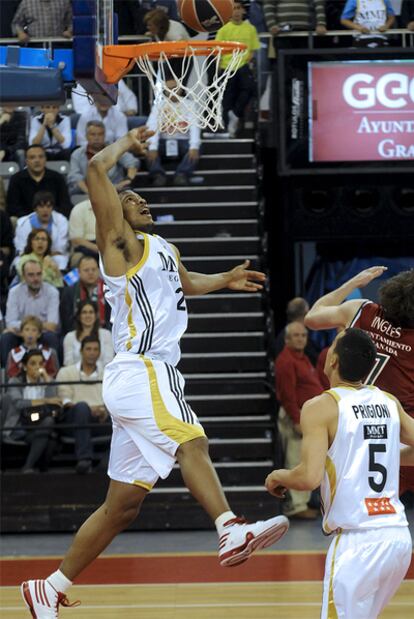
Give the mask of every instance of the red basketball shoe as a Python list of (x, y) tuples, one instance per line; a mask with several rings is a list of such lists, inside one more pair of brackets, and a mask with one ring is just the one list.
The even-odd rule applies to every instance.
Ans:
[(223, 532), (220, 536), (219, 541), (219, 555), (220, 565), (224, 567), (230, 567), (238, 565), (247, 560), (254, 551), (268, 547), (277, 542), (287, 531), (289, 527), (289, 520), (284, 516), (277, 516), (264, 521), (258, 521), (254, 523), (248, 523), (244, 518), (234, 518), (225, 523)]
[(46, 580), (30, 580), (22, 583), (21, 588), (21, 593), (26, 605), (30, 611), (33, 619), (58, 619), (59, 604), (66, 607), (78, 606), (81, 602), (77, 601), (71, 604), (68, 600), (65, 594), (56, 591), (52, 585)]

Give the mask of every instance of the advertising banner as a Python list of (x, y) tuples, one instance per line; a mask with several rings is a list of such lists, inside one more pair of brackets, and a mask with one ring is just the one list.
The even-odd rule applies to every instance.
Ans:
[(308, 66), (309, 78), (309, 157), (311, 162), (368, 161), (405, 161), (414, 160), (414, 61), (370, 61), (310, 62)]

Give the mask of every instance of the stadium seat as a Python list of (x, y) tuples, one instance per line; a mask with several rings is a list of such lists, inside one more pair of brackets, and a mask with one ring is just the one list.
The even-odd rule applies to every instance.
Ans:
[(46, 167), (57, 172), (66, 176), (68, 175), (70, 167), (69, 162), (65, 160), (58, 160), (56, 161), (47, 161)]
[(12, 161), (10, 162), (0, 162), (0, 176), (4, 178), (2, 179), (7, 179), (9, 178), (20, 170), (19, 164), (13, 161)]

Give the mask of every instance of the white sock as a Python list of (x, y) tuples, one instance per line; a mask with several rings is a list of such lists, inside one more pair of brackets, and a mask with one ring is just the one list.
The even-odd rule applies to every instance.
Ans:
[(57, 570), (46, 579), (54, 588), (57, 592), (66, 593), (66, 592), (72, 584), (72, 582), (59, 570)]
[(236, 518), (236, 515), (230, 510), (223, 513), (215, 520), (215, 525), (218, 533), (220, 536), (222, 532), (224, 527), (224, 524), (228, 521), (234, 518)]

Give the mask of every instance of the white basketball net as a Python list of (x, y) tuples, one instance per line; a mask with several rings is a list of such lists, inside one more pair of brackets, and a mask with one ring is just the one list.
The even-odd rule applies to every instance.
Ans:
[[(223, 127), (222, 114), (222, 101), (227, 82), (235, 73), (241, 63), (241, 58), (246, 51), (242, 48), (236, 48), (226, 52), (219, 46), (206, 49), (206, 55), (200, 56), (195, 54), (196, 49), (189, 43), (179, 63), (176, 57), (171, 58), (164, 52), (160, 52), (158, 66), (145, 54), (135, 59), (141, 70), (147, 75), (154, 93), (154, 104), (158, 110), (158, 130), (162, 133), (173, 134), (177, 131), (187, 133), (193, 121), (202, 129), (208, 129), (213, 132)], [(220, 68), (220, 62), (223, 55), (229, 56), (229, 64), (224, 68)], [(169, 88), (165, 82), (175, 80), (174, 88)], [(177, 75), (177, 65), (180, 71)], [(210, 78), (211, 84), (207, 84)]]

